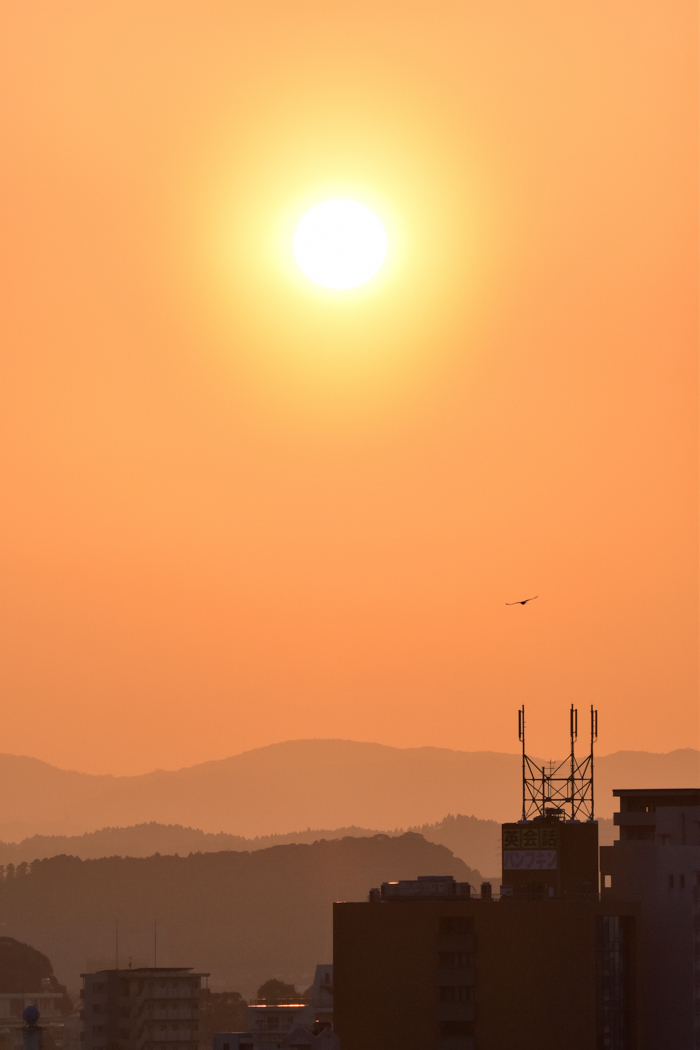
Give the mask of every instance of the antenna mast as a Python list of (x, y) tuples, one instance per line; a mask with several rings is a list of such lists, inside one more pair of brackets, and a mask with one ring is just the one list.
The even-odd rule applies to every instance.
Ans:
[(524, 703), (518, 713), (518, 727), (519, 739), (522, 744), (522, 821), (526, 820), (526, 790), (525, 786), (526, 780), (526, 764), (525, 739), (525, 710)]

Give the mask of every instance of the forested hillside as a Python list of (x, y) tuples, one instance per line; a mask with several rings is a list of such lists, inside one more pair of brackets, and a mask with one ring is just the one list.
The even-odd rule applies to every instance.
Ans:
[(428, 842), (416, 833), (397, 837), (347, 838), (305, 845), (289, 844), (252, 852), (201, 853), (185, 857), (113, 858), (86, 861), (64, 856), (38, 861), (0, 881), (0, 910), (5, 933), (26, 942), (50, 956), (59, 979), (75, 990), (80, 972), (116, 964), (116, 924), (119, 920), (119, 965), (153, 965), (155, 951), (160, 965), (190, 965), (210, 973), (213, 989), (234, 989), (248, 995), (271, 974), (305, 988), (312, 980), (315, 964), (331, 959), (332, 901), (365, 899), (370, 888), (384, 881), (426, 874), (451, 874), (460, 880), (478, 883), (481, 877), (442, 846)]
[[(501, 874), (500, 825), (494, 821), (458, 814), (446, 816), (442, 821), (413, 827), (388, 830), (353, 827), (330, 829), (310, 829), (249, 839), (224, 833), (215, 834), (176, 825), (164, 825), (153, 822), (121, 828), (108, 828), (78, 836), (33, 836), (16, 843), (0, 843), (0, 866), (17, 865), (39, 859), (65, 854), (85, 859), (115, 856), (146, 857), (158, 853), (185, 856), (192, 852), (218, 852), (224, 850), (251, 851), (289, 843), (312, 843), (320, 839), (336, 839), (348, 836), (367, 837), (382, 833), (394, 836), (403, 834), (406, 830), (419, 833), (429, 841), (445, 845), (469, 866), (477, 869), (489, 877)], [(612, 844), (613, 839), (612, 820), (600, 820), (599, 825), (600, 845)]]

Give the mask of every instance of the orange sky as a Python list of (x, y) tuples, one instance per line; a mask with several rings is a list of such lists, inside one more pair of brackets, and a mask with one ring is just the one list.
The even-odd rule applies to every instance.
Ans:
[[(599, 706), (602, 751), (698, 746), (697, 11), (691, 0), (594, 0), (577, 6), (554, 0), (294, 0), (125, 0), (102, 2), (0, 3), (3, 275), (1, 314), (1, 749), (88, 771), (133, 772), (186, 765), (292, 737), (345, 737), (400, 745), (517, 751), (515, 708), (527, 703), (533, 753), (559, 752), (566, 742), (568, 703)], [(377, 210), (390, 233), (389, 263), (375, 281), (352, 294), (314, 292), (289, 263), (290, 234), (303, 209), (328, 196), (354, 196)], [(503, 603), (539, 593), (524, 609)]]

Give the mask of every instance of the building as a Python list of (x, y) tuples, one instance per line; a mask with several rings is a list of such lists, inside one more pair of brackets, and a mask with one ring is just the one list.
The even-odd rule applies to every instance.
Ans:
[(639, 905), (620, 899), (600, 899), (598, 873), (598, 828), (593, 809), (593, 750), (597, 732), (597, 713), (591, 708), (590, 751), (580, 762), (575, 754), (579, 714), (571, 707), (569, 723), (571, 746), (567, 759), (541, 767), (525, 752), (525, 712), (519, 711), (519, 737), (522, 743), (522, 819), (502, 825), (502, 881), (500, 894), (494, 895), (490, 884), (483, 884), (480, 895), (449, 877), (427, 876), (383, 885), (370, 891), (368, 902), (338, 902), (334, 907), (335, 1027), (344, 1050), (507, 1050), (637, 1050), (639, 997), (637, 986)]
[(641, 1012), (640, 1050), (698, 1050), (700, 1046), (700, 789), (617, 790), (612, 793), (620, 799), (620, 810), (614, 817), (620, 829), (620, 840), (600, 850), (603, 901), (632, 900), (640, 902), (640, 976)]
[(83, 1050), (85, 1037), (84, 1024), (83, 1018), (84, 1010), (81, 1002), (77, 1007), (63, 1019), (62, 1034), (62, 1044), (57, 1046), (57, 1050)]
[(502, 825), (502, 884), (515, 897), (566, 897), (597, 894), (599, 881), (598, 872), (598, 821), (563, 820), (559, 814), (550, 814), (545, 816)]
[(316, 1034), (301, 1026), (296, 1026), (284, 1037), (281, 1043), (267, 1041), (256, 1043), (252, 1034), (248, 1033), (218, 1034), (213, 1039), (213, 1050), (253, 1050), (254, 1047), (263, 1050), (306, 1050), (339, 1050), (339, 1041), (332, 1029), (326, 1028)]
[(300, 996), (295, 999), (254, 999), (249, 1004), (247, 1014), (248, 1031), (244, 1033), (216, 1033), (213, 1038), (213, 1050), (281, 1050), (288, 1047), (311, 1046), (335, 1050), (337, 1042), (333, 1033), (333, 964), (316, 965), (314, 981), (308, 996)]
[(22, 1033), (25, 1023), (22, 1015), (25, 1008), (31, 1005), (36, 1006), (40, 1012), (39, 1024), (50, 1032), (53, 1041), (58, 1048), (62, 1048), (64, 1041), (64, 1015), (62, 1011), (63, 994), (53, 989), (50, 977), (41, 980), (41, 992), (7, 993), (0, 993), (0, 1034), (3, 1050), (15, 1050), (22, 1047)]
[(210, 975), (193, 972), (192, 968), (151, 967), (121, 970), (103, 970), (96, 973), (82, 974), (84, 1050), (201, 1050), (206, 1036), (203, 1021), (203, 999), (208, 990), (202, 982)]
[[(309, 999), (301, 996), (292, 999), (267, 1000), (263, 999), (250, 1000), (247, 1012), (247, 1035), (251, 1037), (251, 1046), (273, 1050), (282, 1046), (287, 1036), (297, 1027), (310, 1027), (313, 1022)], [(225, 1050), (225, 1043), (220, 1049)]]
[(495, 900), (486, 889), (480, 898), (461, 893), (451, 877), (434, 877), (416, 882), (431, 883), (439, 890), (432, 896), (424, 889), (414, 894), (400, 883), (386, 884), (367, 901), (334, 904), (335, 1027), (343, 1050), (427, 1050), (502, 1050), (507, 1047), (531, 1050), (636, 1050), (636, 906), (623, 903), (601, 902), (595, 894), (573, 898), (517, 899), (506, 894)]

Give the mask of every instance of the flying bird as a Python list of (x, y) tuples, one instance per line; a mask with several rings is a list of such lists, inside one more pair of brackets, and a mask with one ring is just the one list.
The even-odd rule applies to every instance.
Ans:
[(504, 603), (508, 606), (512, 606), (518, 604), (524, 605), (528, 602), (534, 600), (538, 597), (538, 595), (521, 601), (517, 601), (512, 603)]

